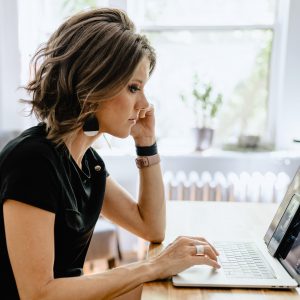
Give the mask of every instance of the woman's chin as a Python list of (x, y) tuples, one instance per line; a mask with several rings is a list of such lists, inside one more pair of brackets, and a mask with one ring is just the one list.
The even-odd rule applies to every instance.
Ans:
[(104, 130), (104, 132), (113, 136), (119, 138), (123, 139), (128, 137), (130, 135), (131, 131), (131, 126), (124, 126), (121, 128), (111, 128)]

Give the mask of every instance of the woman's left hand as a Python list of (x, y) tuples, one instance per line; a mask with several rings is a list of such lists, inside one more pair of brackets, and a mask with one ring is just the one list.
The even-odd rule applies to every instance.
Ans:
[(145, 109), (140, 110), (139, 117), (136, 123), (132, 128), (130, 133), (133, 138), (134, 138), (135, 142), (136, 145), (141, 146), (150, 146), (154, 144), (156, 140), (155, 133), (155, 125), (154, 106), (151, 104)]

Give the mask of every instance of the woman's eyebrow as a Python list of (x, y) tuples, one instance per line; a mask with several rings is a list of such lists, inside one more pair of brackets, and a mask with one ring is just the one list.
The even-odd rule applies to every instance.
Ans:
[(142, 80), (138, 79), (132, 79), (132, 81), (136, 81), (142, 84), (144, 82)]

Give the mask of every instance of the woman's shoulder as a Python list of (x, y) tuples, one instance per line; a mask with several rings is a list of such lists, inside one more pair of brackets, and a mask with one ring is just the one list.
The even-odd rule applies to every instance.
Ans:
[(107, 169), (103, 160), (97, 151), (92, 147), (91, 146), (87, 152), (88, 156), (89, 164), (94, 166), (95, 170), (97, 170), (97, 166), (100, 166), (103, 171), (105, 172), (107, 178), (109, 175), (109, 173)]
[(24, 131), (18, 136), (10, 141), (6, 145), (3, 149), (0, 154), (0, 165), (5, 161), (22, 161), (30, 159), (38, 160), (39, 158), (43, 158), (49, 160), (55, 159), (55, 145), (50, 141), (46, 137), (46, 132), (44, 124), (39, 124)]
[(89, 157), (97, 162), (100, 162), (101, 164), (105, 164), (104, 163), (101, 157), (97, 151), (98, 150), (96, 150), (92, 147), (90, 147), (89, 150), (90, 151), (86, 153), (89, 153)]

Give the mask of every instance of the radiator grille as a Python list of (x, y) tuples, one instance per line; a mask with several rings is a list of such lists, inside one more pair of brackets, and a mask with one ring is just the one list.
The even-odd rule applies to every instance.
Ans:
[(207, 171), (201, 173), (194, 171), (188, 173), (181, 171), (174, 173), (170, 171), (166, 171), (164, 174), (164, 178), (166, 199), (171, 200), (190, 200), (194, 201), (198, 200), (207, 201), (222, 201), (267, 202), (280, 202), (284, 195), (291, 180), (289, 176), (283, 172), (276, 174), (269, 172), (264, 174), (257, 172), (250, 173), (244, 172), (239, 174), (231, 172), (227, 174), (220, 172), (211, 173)]

